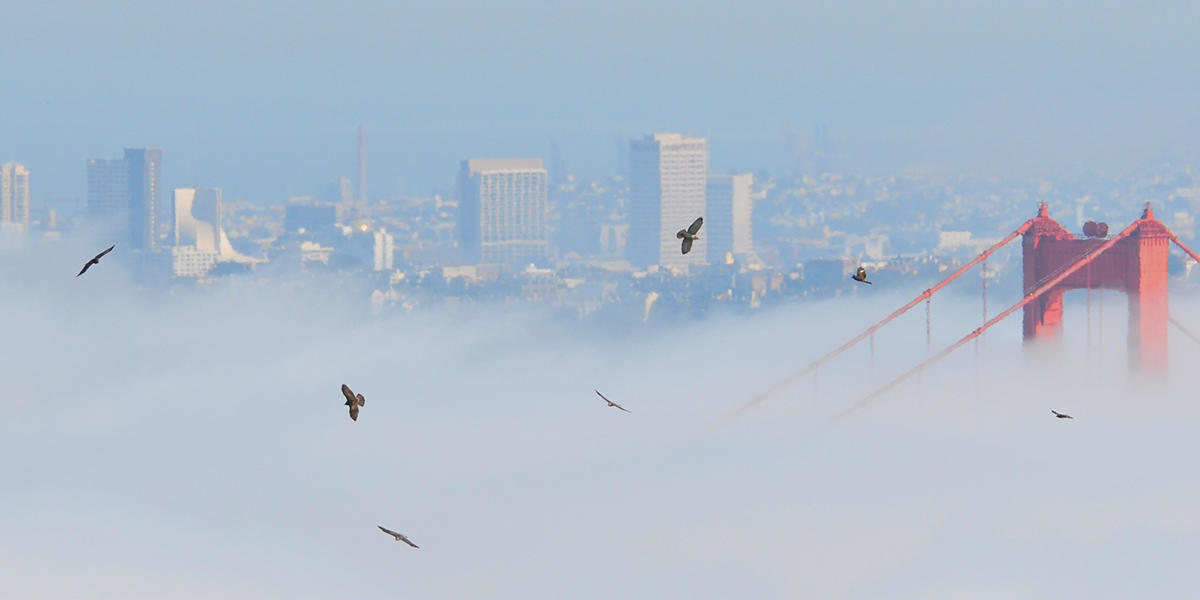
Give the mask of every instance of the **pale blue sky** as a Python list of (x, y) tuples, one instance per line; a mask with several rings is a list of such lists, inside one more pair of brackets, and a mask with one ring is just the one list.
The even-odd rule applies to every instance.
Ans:
[(617, 140), (656, 130), (711, 131), (714, 170), (776, 168), (784, 128), (806, 136), (817, 123), (827, 124), (854, 166), (895, 169), (919, 162), (1020, 166), (1081, 156), (1090, 162), (1184, 149), (1200, 132), (1197, 110), (1200, 10), (1187, 1), (1155, 6), (1107, 2), (1028, 3), (884, 2), (809, 4), (790, 2), (709, 3), (617, 1), (566, 6), (558, 2), (333, 3), (329, 2), (3, 2), (4, 109), (0, 113), (0, 160), (24, 161), (35, 173), (35, 195), (82, 195), (85, 158), (119, 155), (122, 146), (163, 145), (168, 185), (204, 184), (225, 187), (229, 196), (274, 202), (354, 171), (354, 128), (367, 127), (371, 193), (393, 193), (402, 177), (409, 192), (425, 193), (439, 185), (449, 188), (458, 159), (473, 155), (544, 155), (557, 138), (568, 169), (600, 175), (615, 170)]

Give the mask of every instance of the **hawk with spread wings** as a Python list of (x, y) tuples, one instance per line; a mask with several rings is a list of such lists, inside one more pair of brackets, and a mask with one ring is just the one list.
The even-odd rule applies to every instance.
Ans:
[(115, 244), (95, 256), (88, 261), (77, 275), (79, 277), (90, 269), (93, 265), (97, 265), (102, 257), (111, 252), (115, 248)]
[(365, 405), (365, 399), (362, 394), (356, 394), (346, 385), (342, 383), (341, 390), (346, 399), (345, 405), (349, 407), (349, 414), (351, 419), (356, 421), (361, 407)]
[(403, 534), (390, 530), (381, 526), (377, 525), (378, 528), (385, 533), (394, 537), (396, 541), (401, 541), (405, 543), (414, 548), (420, 548), (416, 544), (411, 541), (408, 537)]
[(682, 240), (681, 250), (682, 254), (686, 254), (691, 250), (694, 240), (699, 238), (698, 233), (703, 223), (703, 217), (699, 217), (686, 229), (682, 229), (677, 232), (676, 237)]

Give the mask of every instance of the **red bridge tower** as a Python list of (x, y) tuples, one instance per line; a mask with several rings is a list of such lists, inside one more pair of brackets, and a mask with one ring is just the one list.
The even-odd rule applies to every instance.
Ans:
[(1023, 233), (1024, 292), (1028, 295), (1048, 281), (1086, 258), (1087, 264), (1023, 307), (1025, 340), (1059, 338), (1062, 326), (1062, 294), (1069, 289), (1112, 289), (1124, 291), (1128, 295), (1129, 319), (1128, 343), (1131, 366), (1138, 370), (1165, 371), (1167, 365), (1168, 283), (1168, 251), (1172, 236), (1161, 222), (1155, 219), (1148, 203), (1141, 218), (1116, 236), (1117, 240), (1094, 256), (1089, 256), (1107, 241), (1103, 238), (1078, 239), (1048, 216), (1046, 205), (1042, 203), (1031, 227)]

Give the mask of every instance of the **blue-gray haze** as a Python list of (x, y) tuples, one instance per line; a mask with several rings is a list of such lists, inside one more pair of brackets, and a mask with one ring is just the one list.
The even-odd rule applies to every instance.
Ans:
[[(106, 261), (76, 280), (81, 260), (97, 251), (80, 236), (0, 249), (0, 596), (27, 598), (1066, 598), (1191, 597), (1200, 584), (1200, 487), (1189, 477), (1197, 452), (1197, 346), (1171, 330), (1172, 375), (1159, 388), (1126, 373), (1124, 300), (1108, 295), (1104, 321), (1069, 303), (1063, 346), (1043, 353), (1022, 352), (1018, 324), (1008, 321), (929, 372), (833, 426), (832, 416), (924, 353), (924, 319), (910, 314), (878, 337), (876, 360), (862, 347), (733, 422), (725, 418), (749, 398), (920, 291), (875, 287), (843, 298), (621, 336), (563, 327), (532, 309), (431, 310), (364, 321), (368, 301), (330, 283), (324, 295), (232, 279), (212, 288), (169, 296), (140, 292), (120, 261)], [(627, 137), (654, 130), (712, 131), (715, 170), (776, 168), (786, 130), (802, 136), (826, 123), (852, 161), (887, 169), (930, 164), (1019, 170), (1044, 160), (1106, 163), (1181, 151), (1195, 134), (1195, 10), (1188, 5), (1149, 9), (1108, 3), (1008, 4), (859, 4), (836, 8), (777, 3), (725, 7), (619, 2), (564, 8), (558, 3), (442, 3), (397, 9), (392, 3), (2, 3), (5, 93), (0, 95), (0, 158), (29, 165), (37, 198), (83, 195), (83, 160), (142, 145), (164, 146), (167, 185), (221, 185), (229, 197), (274, 203), (354, 171), (354, 128), (367, 127), (372, 195), (448, 188), (458, 159), (474, 155), (544, 155), (556, 139), (571, 169), (609, 174)], [(935, 299), (934, 349), (978, 325), (979, 306), (965, 294)], [(337, 389), (346, 382), (369, 398), (357, 423), (348, 420)], [(1195, 327), (1194, 298), (1175, 296), (1171, 312)], [(374, 530), (376, 523), (406, 533), (423, 548), (414, 551)], [(605, 408), (593, 387), (634, 412)], [(1076, 414), (1075, 422), (1053, 419), (1050, 408)]]
[(793, 139), (809, 143), (814, 126), (825, 125), (847, 165), (889, 170), (926, 165), (1011, 170), (1075, 161), (1104, 165), (1189, 152), (1200, 130), (1196, 107), (1200, 9), (1191, 2), (1136, 4), (1117, 2), (850, 2), (846, 3), (716, 2), (342, 2), (20, 2), (4, 0), (0, 53), (6, 69), (0, 124), (0, 159), (24, 162), (34, 172), (35, 197), (78, 197), (84, 194), (83, 160), (117, 155), (124, 146), (163, 146), (166, 184), (223, 186), (227, 198), (277, 203), (290, 194), (311, 194), (337, 177), (356, 173), (355, 128), (362, 123), (368, 136), (368, 187), (372, 196), (451, 190), (457, 161), (468, 156), (548, 155), (553, 142), (566, 169), (586, 176), (613, 173), (629, 137), (668, 129), (711, 134), (714, 170), (785, 170)]

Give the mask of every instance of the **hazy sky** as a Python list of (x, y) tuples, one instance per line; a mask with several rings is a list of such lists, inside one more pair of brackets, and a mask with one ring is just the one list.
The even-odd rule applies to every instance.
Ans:
[[(1197, 346), (1172, 332), (1172, 376), (1160, 389), (1140, 385), (1125, 369), (1123, 301), (1108, 294), (1104, 349), (1086, 363), (1086, 312), (1070, 304), (1062, 352), (1023, 353), (1016, 320), (988, 331), (976, 357), (970, 348), (834, 426), (829, 418), (922, 353), (924, 321), (916, 310), (879, 335), (875, 363), (862, 346), (742, 418), (714, 428), (743, 401), (918, 291), (862, 288), (839, 301), (806, 303), (749, 318), (712, 318), (696, 325), (617, 336), (567, 330), (535, 313), (492, 307), (361, 320), (366, 301), (332, 286), (318, 296), (234, 281), (205, 293), (161, 298), (132, 293), (121, 262), (105, 262), (78, 280), (72, 274), (82, 250), (72, 239), (30, 255), (0, 250), (0, 315), (0, 336), (11, 350), (0, 364), (0, 582), (20, 598), (732, 598), (1188, 598), (1199, 585), (1200, 487), (1192, 477), (1200, 414), (1195, 401)], [(951, 291), (935, 298), (934, 344), (938, 349), (977, 324), (979, 306)], [(357, 423), (349, 421), (337, 386), (349, 383), (368, 398)], [(1195, 327), (1196, 303), (1174, 297), (1171, 310)], [(375, 529), (377, 523), (410, 535), (422, 549), (400, 545)], [(604, 407), (593, 387), (634, 411), (628, 414)], [(1054, 420), (1050, 408), (1074, 413), (1076, 421)]]
[(1200, 89), (1194, 57), (1200, 54), (1200, 9), (1192, 2), (1141, 4), (1108, 2), (857, 2), (853, 3), (725, 2), (358, 2), (20, 2), (2, 0), (5, 33), (0, 38), (6, 85), (0, 120), (0, 160), (21, 160), (33, 170), (35, 196), (82, 196), (86, 157), (119, 155), (123, 146), (163, 145), (168, 186), (201, 184), (225, 187), (227, 197), (276, 202), (354, 172), (356, 126), (367, 127), (371, 194), (411, 193), (450, 187), (458, 159), (476, 155), (545, 155), (556, 139), (568, 170), (600, 175), (615, 170), (618, 144), (653, 130), (711, 131), (714, 170), (778, 167), (785, 128), (805, 137), (815, 124), (827, 124), (851, 164), (895, 168), (914, 163), (1025, 164), (1083, 156), (1094, 161), (1180, 148), (1200, 134), (1195, 98)]

